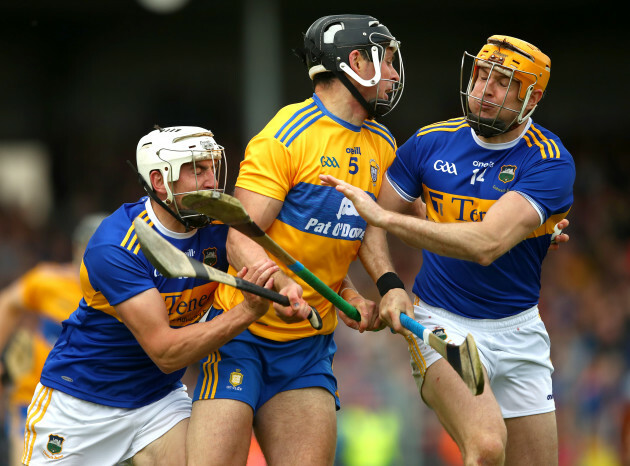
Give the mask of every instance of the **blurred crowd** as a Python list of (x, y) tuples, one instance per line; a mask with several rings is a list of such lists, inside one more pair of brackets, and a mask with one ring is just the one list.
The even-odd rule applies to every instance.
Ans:
[[(577, 137), (566, 144), (576, 160), (577, 172), (574, 206), (570, 213), (570, 242), (548, 256), (543, 267), (540, 311), (551, 337), (561, 465), (598, 466), (630, 465), (630, 298), (630, 210), (626, 205), (630, 195), (626, 174), (630, 172), (630, 158), (621, 140), (593, 141)], [(339, 413), (338, 465), (451, 465), (462, 464), (457, 449), (443, 431), (432, 412), (422, 404), (410, 372), (405, 339), (386, 330), (359, 334), (340, 324), (337, 334), (338, 352), (333, 366), (339, 381), (342, 409)], [(85, 185), (84, 191), (57, 204), (48, 219), (37, 225), (27, 221), (21, 209), (0, 206), (0, 287), (4, 287), (42, 260), (67, 261), (71, 258), (70, 233), (81, 216), (96, 210), (111, 210), (121, 203), (141, 196), (132, 174), (116, 177), (122, 184), (112, 191), (107, 172), (96, 178), (90, 177), (94, 193)], [(409, 290), (422, 259), (421, 253), (410, 249), (395, 238), (391, 238), (396, 265)], [(375, 288), (357, 261), (350, 270), (356, 286), (375, 301), (378, 296)]]

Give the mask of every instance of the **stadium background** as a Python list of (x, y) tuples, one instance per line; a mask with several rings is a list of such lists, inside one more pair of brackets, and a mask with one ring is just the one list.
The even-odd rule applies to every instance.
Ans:
[[(227, 151), (232, 183), (246, 143), (282, 104), (303, 100), (312, 93), (308, 77), (291, 49), (300, 45), (301, 34), (321, 15), (346, 12), (372, 14), (385, 23), (401, 42), (406, 74), (404, 98), (394, 112), (382, 120), (402, 144), (419, 126), (461, 115), (458, 93), (462, 51), (476, 52), (487, 37), (496, 33), (512, 35), (536, 44), (553, 59), (549, 90), (534, 118), (560, 136), (576, 160), (575, 204), (571, 212), (570, 243), (548, 257), (544, 267), (541, 312), (551, 334), (562, 465), (629, 465), (630, 345), (627, 338), (630, 319), (630, 225), (628, 176), (630, 162), (625, 115), (628, 111), (628, 38), (621, 30), (621, 18), (607, 2), (568, 1), (515, 3), (451, 1), (427, 4), (411, 0), (315, 2), (174, 0), (182, 5), (171, 12), (150, 10), (147, 0), (1, 0), (0, 15), (0, 286), (4, 286), (40, 260), (69, 260), (69, 235), (80, 216), (95, 211), (110, 211), (142, 194), (125, 160), (134, 160), (137, 140), (155, 125), (194, 124), (210, 128)], [(337, 338), (340, 349), (335, 362), (343, 404), (339, 417), (339, 464), (400, 464), (437, 465), (457, 464), (457, 457), (431, 412), (421, 404), (409, 371), (404, 339), (386, 332), (361, 336), (341, 327)], [(420, 263), (420, 254), (393, 240), (396, 264), (409, 286)], [(376, 299), (375, 291), (358, 264), (351, 269), (364, 293)]]

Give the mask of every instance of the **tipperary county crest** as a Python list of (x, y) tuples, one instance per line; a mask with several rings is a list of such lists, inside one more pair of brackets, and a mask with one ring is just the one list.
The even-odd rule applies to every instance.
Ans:
[(513, 165), (505, 165), (501, 167), (501, 170), (498, 176), (499, 180), (505, 183), (511, 182), (514, 178), (517, 167)]
[(379, 166), (374, 159), (370, 159), (370, 171), (371, 179), (374, 185), (376, 185), (380, 168)]
[(203, 252), (203, 263), (209, 266), (214, 266), (217, 262), (218, 258), (217, 257), (217, 248), (215, 247), (209, 247), (211, 248), (204, 249)]
[(240, 372), (240, 369), (236, 369), (235, 371), (230, 374), (229, 381), (232, 386), (236, 387), (241, 384), (242, 384), (244, 375)]
[(446, 340), (447, 337), (445, 329), (440, 327), (436, 327), (432, 332), (434, 334), (438, 337), (443, 340)]
[(50, 434), (47, 445), (47, 450), (54, 455), (55, 455), (61, 452), (63, 447), (64, 438), (60, 436), (54, 434)]

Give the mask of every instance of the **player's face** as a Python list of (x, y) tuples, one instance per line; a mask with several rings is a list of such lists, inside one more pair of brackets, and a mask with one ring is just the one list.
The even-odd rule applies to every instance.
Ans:
[[(377, 86), (365, 87), (361, 91), (365, 98), (369, 101), (376, 98), (384, 100), (389, 100), (389, 95), (392, 91), (393, 87), (393, 82), (400, 82), (400, 77), (394, 63), (395, 55), (394, 49), (390, 47), (386, 49), (383, 59), (380, 65), (381, 79)], [(360, 76), (365, 79), (371, 79), (375, 74), (374, 63), (366, 60), (367, 65)]]
[(480, 67), (478, 77), (475, 82), (469, 98), (469, 104), (471, 112), (483, 118), (496, 118), (508, 122), (512, 121), (521, 105), (518, 100), (519, 82), (513, 78), (510, 83), (510, 77), (500, 72), (496, 69), (491, 70), (485, 67)]
[[(213, 189), (217, 189), (217, 181), (214, 173), (219, 171), (217, 165), (220, 161), (206, 160), (181, 165), (179, 179), (173, 183), (173, 193), (177, 194), (194, 192), (198, 190)], [(176, 195), (176, 198), (181, 197)]]
[(388, 100), (389, 98), (388, 94), (393, 90), (393, 82), (400, 82), (400, 77), (394, 65), (395, 53), (394, 48), (388, 47), (385, 52), (384, 58), (381, 64), (381, 82), (379, 86), (379, 98)]

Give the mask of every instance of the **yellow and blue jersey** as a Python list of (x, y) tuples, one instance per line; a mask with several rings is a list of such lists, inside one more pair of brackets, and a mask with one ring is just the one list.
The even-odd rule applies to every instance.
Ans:
[(59, 264), (43, 262), (39, 264), (28, 272), (20, 279), (21, 297), (21, 302), (23, 306), (29, 309), (37, 316), (35, 324), (24, 331), (17, 348), (10, 344), (6, 358), (12, 360), (11, 351), (18, 351), (24, 355), (28, 355), (26, 359), (19, 358), (22, 366), (17, 368), (10, 399), (13, 405), (28, 406), (31, 400), (45, 361), (56, 340), (61, 332), (62, 327), (61, 322), (67, 318), (76, 308), (82, 296), (75, 264)]
[(214, 224), (202, 229), (187, 233), (168, 232), (159, 224), (146, 197), (135, 203), (125, 204), (103, 221), (88, 243), (80, 270), (83, 297), (77, 308), (63, 324), (63, 329), (43, 368), (41, 379), (42, 384), (84, 400), (113, 407), (132, 408), (144, 406), (159, 399), (182, 385), (180, 380), (186, 368), (166, 375), (155, 365), (117, 314), (114, 307), (148, 289), (156, 288), (163, 296), (171, 327), (177, 328), (198, 322), (212, 304), (216, 283), (193, 278), (166, 278), (159, 273), (144, 255), (139, 245), (132, 222), (137, 216), (152, 226), (168, 241), (191, 257), (221, 270), (227, 270), (227, 259), (225, 249), (227, 226)]
[[(297, 260), (334, 290), (338, 291), (352, 261), (356, 258), (365, 230), (366, 224), (354, 207), (343, 195), (331, 187), (321, 185), (318, 174), (330, 174), (361, 188), (375, 198), (379, 193), (384, 173), (395, 157), (396, 145), (395, 139), (385, 126), (372, 120), (365, 120), (360, 127), (337, 118), (326, 109), (317, 96), (313, 96), (304, 102), (287, 106), (280, 110), (261, 132), (250, 141), (240, 168), (236, 186), (284, 202), (281, 211), (266, 233)], [(290, 325), (278, 319), (272, 307), (264, 317), (250, 326), (249, 330), (256, 335), (278, 341), (287, 341), (317, 334), (329, 334), (336, 328), (337, 317), (333, 306), (280, 262), (276, 260), (285, 273), (305, 288), (303, 296), (310, 305), (319, 310), (323, 320), (323, 328), (318, 332), (312, 329), (307, 321)], [(215, 307), (230, 309), (243, 300), (241, 291), (220, 285), (216, 292)]]
[(573, 203), (573, 185), (575, 178), (575, 165), (572, 157), (556, 135), (530, 120), (520, 138), (505, 144), (487, 144), (476, 137), (463, 117), (424, 126), (399, 148), (396, 159), (387, 172), (387, 178), (399, 195), (410, 202), (422, 196), (426, 203), (428, 220), (441, 223), (482, 221), (485, 214), (502, 195), (509, 191), (515, 191), (525, 197), (538, 212), (541, 220), (540, 226), (504, 255), (486, 267), (473, 262), (446, 257), (423, 250), (423, 263), (414, 283), (413, 292), (429, 304), (469, 318), (486, 319), (497, 319), (517, 314), (536, 305), (539, 300), (542, 262), (548, 250), (555, 224), (567, 215)]

